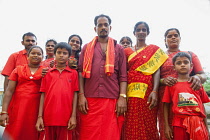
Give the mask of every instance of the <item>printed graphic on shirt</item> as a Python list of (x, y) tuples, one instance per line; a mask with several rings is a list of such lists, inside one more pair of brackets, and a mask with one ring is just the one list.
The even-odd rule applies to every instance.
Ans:
[(182, 113), (196, 113), (200, 112), (200, 109), (198, 105), (198, 101), (196, 97), (192, 94), (188, 93), (179, 93), (178, 99), (178, 103), (177, 105), (179, 109), (179, 112)]

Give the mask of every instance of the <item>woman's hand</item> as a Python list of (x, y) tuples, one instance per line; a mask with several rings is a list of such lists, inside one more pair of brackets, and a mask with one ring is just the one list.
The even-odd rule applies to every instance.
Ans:
[(170, 77), (163, 78), (162, 84), (169, 86), (172, 86), (177, 83), (177, 78), (172, 77), (168, 76)]
[(148, 99), (147, 104), (149, 104), (149, 108), (150, 110), (156, 106), (157, 104), (157, 92), (153, 91), (152, 91), (149, 96)]
[(201, 80), (199, 76), (197, 75), (193, 75), (195, 76), (191, 76), (188, 82), (192, 83), (190, 87), (194, 90), (196, 90), (200, 89), (201, 85)]

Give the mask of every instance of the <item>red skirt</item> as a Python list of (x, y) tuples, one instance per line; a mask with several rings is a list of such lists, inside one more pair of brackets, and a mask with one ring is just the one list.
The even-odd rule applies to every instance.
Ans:
[(128, 110), (126, 114), (125, 125), (125, 135), (124, 139), (127, 140), (158, 140), (159, 138), (157, 127), (157, 107), (156, 107), (151, 110), (149, 110), (149, 106), (147, 103), (147, 95), (144, 99), (132, 97), (131, 96), (128, 100)]
[(116, 112), (115, 113), (117, 99), (97, 98), (87, 98), (89, 111), (88, 109), (88, 114), (84, 114), (80, 113), (80, 135), (79, 139), (82, 140), (110, 140), (114, 139), (115, 140), (119, 140), (120, 138), (121, 129), (124, 121), (124, 117), (122, 116), (117, 117)]

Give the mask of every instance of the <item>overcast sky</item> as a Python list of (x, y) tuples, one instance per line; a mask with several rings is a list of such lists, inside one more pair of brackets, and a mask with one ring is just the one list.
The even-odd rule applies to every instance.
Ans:
[(173, 27), (180, 29), (182, 39), (180, 49), (183, 50), (190, 50), (197, 54), (202, 64), (206, 71), (210, 72), (210, 1), (208, 0), (126, 0), (55, 0), (0, 0), (0, 70), (2, 69), (6, 62), (9, 55), (14, 52), (21, 50), (24, 48), (21, 44), (22, 35), (27, 32), (32, 32), (38, 37), (38, 45), (44, 48), (45, 40), (52, 38), (58, 41), (66, 41), (71, 34), (77, 34), (81, 36), (83, 40), (83, 45), (88, 42), (91, 41), (96, 34), (94, 31), (94, 25), (93, 21), (95, 16), (103, 13), (109, 15), (112, 20), (112, 29), (110, 36), (118, 40), (123, 36), (130, 36), (135, 44), (135, 39), (132, 33), (135, 23), (139, 21), (144, 21), (149, 24), (151, 32), (147, 39), (147, 44), (155, 44), (165, 50), (164, 39), (163, 35), (166, 30)]

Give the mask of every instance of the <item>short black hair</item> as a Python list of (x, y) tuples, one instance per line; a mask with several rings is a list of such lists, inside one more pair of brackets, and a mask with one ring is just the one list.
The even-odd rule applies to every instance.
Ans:
[(107, 15), (101, 14), (99, 15), (94, 18), (94, 23), (96, 27), (97, 23), (97, 20), (102, 17), (104, 17), (108, 19), (109, 25), (111, 25), (111, 18)]
[(150, 32), (149, 26), (146, 22), (142, 21), (140, 21), (136, 23), (134, 27), (133, 34), (135, 34), (136, 30), (138, 26), (138, 25), (143, 24), (146, 26), (147, 31), (148, 35), (147, 33), (148, 36)]
[(56, 46), (57, 42), (57, 41), (53, 39), (49, 39), (49, 41), (48, 39), (45, 45), (46, 47), (48, 43), (51, 42), (53, 42)]
[(64, 47), (68, 52), (70, 57), (71, 55), (71, 47), (68, 43), (64, 42), (59, 42), (61, 43), (57, 43), (55, 46), (54, 50), (54, 54), (56, 54), (57, 49), (59, 48), (63, 49)]
[(22, 36), (22, 40), (24, 41), (24, 37), (27, 36), (32, 36), (36, 38), (37, 41), (37, 37), (31, 32), (28, 32), (26, 33)]
[(120, 43), (125, 39), (127, 39), (131, 44), (132, 47), (132, 41), (130, 37), (126, 36), (125, 36), (120, 39)]
[(175, 65), (175, 61), (176, 61), (178, 57), (187, 57), (188, 58), (190, 62), (192, 62), (192, 58), (191, 57), (188, 53), (184, 52), (180, 52), (176, 54), (172, 59), (173, 65)]
[(32, 49), (37, 48), (39, 48), (41, 51), (43, 56), (43, 49), (39, 46), (33, 45), (35, 46), (30, 47), (30, 48), (27, 53), (27, 56), (29, 56), (29, 55), (32, 50)]

